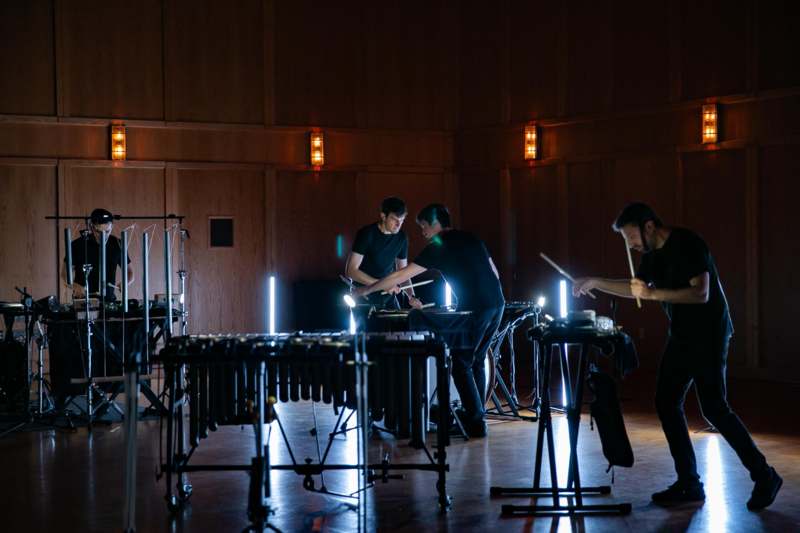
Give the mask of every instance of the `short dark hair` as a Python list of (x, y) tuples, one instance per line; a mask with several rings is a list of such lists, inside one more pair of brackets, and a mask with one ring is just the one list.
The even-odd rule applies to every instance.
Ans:
[(407, 214), (407, 210), (405, 202), (401, 198), (395, 197), (388, 197), (383, 200), (381, 204), (381, 211), (383, 214), (388, 216), (391, 212), (392, 213), (399, 216)]
[(447, 207), (442, 204), (429, 204), (420, 211), (416, 218), (417, 222), (421, 222), (424, 221), (431, 225), (438, 221), (443, 228), (449, 228), (451, 225), (450, 215)]
[(114, 217), (113, 217), (112, 213), (105, 209), (101, 208), (97, 208), (92, 211), (90, 218), (92, 223), (97, 225), (112, 222)]
[(652, 221), (657, 228), (663, 225), (661, 220), (656, 214), (651, 207), (641, 202), (635, 202), (626, 205), (617, 217), (612, 226), (615, 231), (620, 232), (622, 228), (627, 225), (634, 224), (641, 228), (649, 221)]

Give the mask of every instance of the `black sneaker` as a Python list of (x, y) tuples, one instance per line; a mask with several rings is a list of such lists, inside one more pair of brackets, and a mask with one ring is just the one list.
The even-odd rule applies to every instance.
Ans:
[(694, 484), (685, 484), (680, 482), (676, 482), (663, 491), (657, 492), (652, 495), (653, 502), (660, 504), (672, 504), (688, 502), (696, 502), (703, 501), (705, 497), (703, 486), (701, 482)]
[(756, 481), (750, 498), (747, 503), (747, 508), (752, 511), (764, 509), (773, 503), (779, 490), (782, 486), (783, 480), (777, 473), (773, 467), (770, 467), (768, 474)]
[(485, 420), (481, 420), (479, 421), (470, 423), (465, 425), (465, 429), (467, 434), (470, 438), (482, 438), (488, 436), (488, 426)]

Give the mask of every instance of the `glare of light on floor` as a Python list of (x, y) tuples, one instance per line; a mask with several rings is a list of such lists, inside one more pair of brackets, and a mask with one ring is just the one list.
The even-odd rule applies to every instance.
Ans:
[(708, 514), (708, 530), (713, 531), (728, 531), (727, 526), (729, 515), (725, 498), (726, 491), (725, 482), (725, 473), (721, 455), (719, 435), (712, 434), (706, 438), (705, 461), (705, 471), (702, 475), (705, 488), (706, 498), (704, 509)]
[(351, 334), (355, 334), (356, 332), (356, 323), (352, 309), (349, 312), (349, 333)]

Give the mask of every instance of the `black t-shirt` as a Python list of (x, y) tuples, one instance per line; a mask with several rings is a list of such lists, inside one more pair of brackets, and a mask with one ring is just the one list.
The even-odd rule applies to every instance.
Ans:
[(458, 298), (458, 309), (475, 311), (499, 307), (505, 303), (500, 283), (491, 266), (489, 254), (483, 242), (470, 233), (458, 230), (445, 230), (436, 235), (415, 259), (413, 262), (425, 268), (438, 270), (450, 285), (452, 290)]
[(408, 240), (406, 234), (401, 231), (395, 234), (385, 234), (380, 231), (377, 222), (363, 227), (358, 231), (352, 247), (352, 251), (364, 256), (359, 269), (368, 275), (378, 279), (382, 278), (395, 271), (395, 259), (406, 259), (408, 255)]
[[(94, 293), (98, 292), (100, 267), (100, 246), (93, 234), (87, 239), (85, 247), (83, 238), (74, 239), (71, 244), (74, 281), (77, 285), (85, 286), (85, 279), (82, 265), (88, 263), (93, 267), (89, 275), (90, 292)], [(119, 266), (122, 252), (119, 239), (111, 234), (106, 243), (106, 282), (114, 284), (116, 280), (116, 270)], [(114, 289), (106, 286), (106, 299), (115, 299)], [(129, 256), (126, 263), (131, 263)]]
[(705, 242), (695, 232), (682, 228), (672, 228), (671, 233), (661, 248), (644, 253), (636, 277), (660, 289), (682, 289), (690, 286), (689, 280), (705, 272), (709, 272), (709, 299), (705, 304), (677, 304), (662, 302), (662, 306), (670, 320), (670, 336), (677, 340), (691, 342), (714, 340), (734, 333), (727, 303), (714, 260)]

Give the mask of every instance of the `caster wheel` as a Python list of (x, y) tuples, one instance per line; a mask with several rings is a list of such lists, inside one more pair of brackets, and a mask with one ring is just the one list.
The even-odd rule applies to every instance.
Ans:
[(185, 502), (190, 498), (192, 494), (193, 488), (191, 484), (186, 483), (178, 486), (178, 497), (181, 502)]
[(167, 498), (167, 507), (170, 513), (174, 514), (178, 512), (182, 507), (182, 503), (175, 495), (171, 495), (171, 496)]

